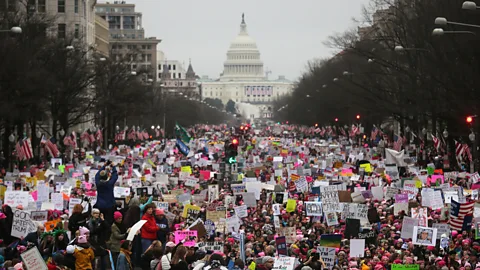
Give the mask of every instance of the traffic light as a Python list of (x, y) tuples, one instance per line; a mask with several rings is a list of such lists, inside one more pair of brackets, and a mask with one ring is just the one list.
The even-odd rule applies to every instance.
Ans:
[(233, 138), (230, 144), (226, 145), (225, 154), (226, 152), (225, 159), (226, 163), (230, 164), (237, 163), (236, 156), (237, 158), (238, 153), (237, 148), (238, 150), (239, 140), (238, 138)]
[(356, 116), (357, 121), (358, 120), (360, 120), (360, 115), (358, 113)]
[(467, 124), (471, 124), (473, 121), (473, 117), (471, 116), (467, 116), (466, 120)]

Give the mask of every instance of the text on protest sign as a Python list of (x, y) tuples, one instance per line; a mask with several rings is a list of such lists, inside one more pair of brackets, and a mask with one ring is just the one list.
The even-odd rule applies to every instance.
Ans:
[(22, 253), (21, 256), (23, 262), (26, 267), (26, 269), (33, 270), (46, 270), (48, 269), (42, 257), (37, 248), (38, 247), (34, 247)]
[(328, 269), (332, 269), (335, 263), (335, 252), (336, 248), (324, 247), (320, 246), (316, 248), (320, 256), (325, 263)]
[(183, 241), (184, 241), (183, 244), (184, 246), (191, 247), (195, 246), (195, 239), (197, 236), (197, 231), (176, 231), (175, 234), (175, 244), (177, 244)]
[(306, 215), (309, 216), (321, 216), (323, 215), (322, 210), (322, 203), (320, 202), (305, 202)]
[(30, 213), (22, 210), (16, 209), (14, 213), (14, 215), (12, 225), (11, 235), (14, 237), (20, 238), (24, 238), (29, 233), (34, 232), (37, 230), (36, 225), (31, 219), (30, 217)]
[(325, 212), (339, 212), (340, 208), (339, 207), (339, 200), (338, 191), (336, 187), (334, 186), (324, 186), (326, 187), (321, 187), (321, 198), (323, 210)]

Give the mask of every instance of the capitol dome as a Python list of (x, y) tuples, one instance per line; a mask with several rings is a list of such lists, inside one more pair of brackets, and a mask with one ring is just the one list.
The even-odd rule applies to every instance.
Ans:
[(237, 37), (233, 40), (227, 53), (227, 59), (224, 63), (224, 70), (220, 80), (223, 81), (260, 81), (265, 79), (263, 68), (263, 63), (260, 58), (260, 53), (257, 47), (256, 42), (253, 38), (248, 35), (247, 26), (245, 22), (244, 15), (242, 15), (242, 21), (240, 27), (240, 32)]

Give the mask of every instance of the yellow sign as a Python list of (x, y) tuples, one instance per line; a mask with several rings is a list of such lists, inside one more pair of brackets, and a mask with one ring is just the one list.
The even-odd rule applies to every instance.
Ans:
[(187, 218), (187, 217), (189, 210), (198, 211), (202, 210), (201, 209), (199, 206), (195, 206), (190, 204), (186, 204), (188, 205), (185, 205), (183, 212), (182, 217)]
[(367, 164), (362, 164), (361, 163), (360, 168), (364, 168), (364, 170), (366, 173), (370, 173), (373, 172), (372, 167), (370, 163), (365, 163)]
[(192, 174), (192, 170), (190, 166), (182, 166), (181, 169), (182, 172), (189, 172), (187, 173)]
[(286, 211), (290, 213), (290, 212), (294, 212), (296, 208), (296, 200), (292, 199), (288, 199), (286, 207)]

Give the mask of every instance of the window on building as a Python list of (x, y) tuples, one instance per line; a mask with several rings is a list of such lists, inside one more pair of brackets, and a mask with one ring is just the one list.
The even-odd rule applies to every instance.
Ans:
[(162, 65), (160, 63), (158, 66), (158, 70), (162, 70)]
[(79, 12), (79, 0), (74, 0), (74, 11), (77, 15)]
[(171, 65), (168, 65), (168, 70), (171, 70)]
[(176, 73), (172, 73), (173, 79), (176, 79)]
[(58, 12), (59, 13), (65, 13), (65, 0), (58, 0), (57, 4)]
[(180, 86), (183, 86), (183, 82), (180, 82)]
[(210, 96), (213, 96), (213, 92), (211, 90), (210, 92)]
[(178, 78), (181, 79), (181, 73), (178, 73)]
[(146, 49), (146, 45), (142, 45), (142, 49), (145, 50)]
[(80, 33), (80, 26), (79, 24), (75, 24), (74, 36), (75, 38), (79, 38), (80, 34), (79, 31)]
[(135, 16), (123, 16), (123, 29), (135, 29)]
[(137, 65), (136, 64), (132, 64), (132, 69), (135, 70), (137, 69)]
[(238, 96), (238, 92), (236, 92), (236, 96)]
[(66, 24), (58, 24), (58, 38), (65, 38), (66, 36)]
[(147, 54), (146, 56), (146, 60), (150, 62), (151, 60), (152, 62), (152, 54)]
[(173, 70), (176, 70), (176, 65), (173, 65)]
[(161, 73), (158, 73), (158, 78), (161, 79)]
[(147, 49), (150, 50), (151, 50), (152, 46), (151, 45), (147, 45)]

